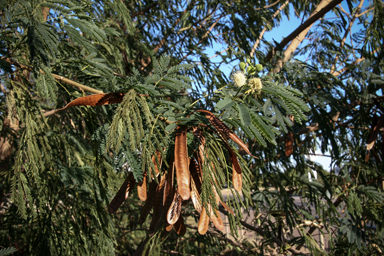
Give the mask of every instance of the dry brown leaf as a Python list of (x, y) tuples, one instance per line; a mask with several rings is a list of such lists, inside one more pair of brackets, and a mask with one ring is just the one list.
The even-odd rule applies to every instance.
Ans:
[(108, 209), (109, 213), (114, 213), (128, 197), (130, 192), (131, 192), (136, 183), (133, 176), (133, 173), (131, 172), (117, 193), (114, 198), (109, 205)]
[(72, 101), (62, 108), (57, 110), (57, 111), (61, 111), (73, 106), (85, 105), (94, 106), (105, 105), (122, 102), (123, 99), (125, 94), (123, 93), (109, 93), (105, 94), (96, 94), (78, 98)]
[(381, 127), (383, 127), (384, 123), (384, 115), (382, 115), (378, 120), (376, 124), (372, 126), (372, 130), (371, 135), (368, 141), (367, 148), (367, 150), (371, 150), (373, 147), (376, 141), (378, 133), (379, 133)]
[(189, 164), (187, 146), (187, 128), (179, 126), (176, 132), (175, 144), (175, 148), (174, 155), (175, 159), (176, 175), (178, 188), (178, 192), (183, 200), (187, 201), (190, 197), (190, 179)]

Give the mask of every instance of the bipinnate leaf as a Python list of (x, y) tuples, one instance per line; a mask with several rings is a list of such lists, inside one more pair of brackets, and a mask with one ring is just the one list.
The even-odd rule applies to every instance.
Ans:
[(131, 192), (136, 183), (133, 176), (133, 173), (131, 172), (117, 193), (114, 198), (109, 205), (108, 209), (109, 213), (114, 213), (128, 197), (130, 192)]
[(188, 160), (187, 141), (187, 128), (185, 127), (179, 126), (176, 131), (175, 146), (174, 156), (175, 160), (176, 174), (178, 188), (178, 192), (183, 200), (187, 201), (190, 197), (190, 176)]

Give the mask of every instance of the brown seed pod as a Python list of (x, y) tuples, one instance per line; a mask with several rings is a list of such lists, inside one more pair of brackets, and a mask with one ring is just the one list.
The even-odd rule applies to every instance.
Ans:
[(288, 132), (288, 133), (285, 139), (285, 153), (288, 158), (293, 152), (293, 144), (294, 140), (293, 138), (293, 134), (292, 132)]
[(202, 211), (199, 220), (198, 226), (198, 230), (199, 234), (204, 235), (208, 230), (209, 222), (209, 218), (206, 212), (206, 210), (203, 206)]
[(183, 200), (188, 200), (190, 197), (190, 179), (189, 164), (187, 146), (187, 131), (186, 127), (178, 126), (176, 133), (175, 144), (175, 148), (174, 155), (175, 159), (176, 175), (178, 188), (178, 192)]
[(133, 176), (133, 173), (131, 172), (117, 193), (114, 198), (109, 205), (108, 209), (109, 213), (114, 213), (128, 197), (130, 192), (131, 192), (136, 183)]
[(228, 143), (225, 141), (224, 140), (224, 145), (225, 145), (229, 153), (231, 159), (232, 165), (232, 172), (233, 170), (232, 176), (232, 180), (234, 188), (239, 192), (241, 192), (242, 186), (242, 170), (239, 164), (237, 157), (235, 153)]
[[(154, 164), (154, 171), (156, 174), (156, 176), (158, 176), (161, 168), (162, 162), (161, 152), (157, 150), (155, 153), (157, 157), (159, 163), (159, 167), (156, 161), (156, 158), (154, 154), (151, 159), (153, 164)], [(151, 172), (151, 177), (153, 180), (153, 172)]]
[(244, 142), (228, 127), (213, 114), (210, 112), (206, 110), (198, 110), (195, 112), (199, 112), (205, 115), (213, 126), (225, 137), (230, 139), (239, 145), (246, 152), (251, 156), (257, 158), (251, 154), (248, 148)]
[(169, 209), (168, 208), (167, 217), (167, 221), (168, 223), (173, 225), (176, 223), (180, 216), (181, 212), (181, 205), (183, 200), (182, 199), (179, 193), (176, 191), (174, 198)]
[(142, 225), (145, 221), (147, 217), (147, 216), (152, 208), (153, 207), (156, 194), (157, 183), (154, 181), (152, 181), (149, 185), (148, 196), (147, 200), (145, 202), (144, 206), (143, 206), (141, 211), (140, 216), (138, 223)]
[(200, 195), (193, 179), (191, 179), (191, 197), (193, 205), (197, 212), (201, 213), (202, 209), (202, 207), (200, 200), (201, 202)]
[(202, 168), (204, 159), (205, 141), (205, 137), (204, 137), (202, 132), (199, 128), (195, 127), (193, 129), (194, 136), (200, 141), (198, 153), (195, 152), (194, 155), (195, 158), (197, 159), (199, 167), (201, 168), (198, 169), (202, 171)]
[[(191, 180), (191, 182), (193, 178), (193, 180), (197, 189), (198, 192), (201, 193), (202, 177), (201, 170), (199, 165), (195, 158), (192, 158), (190, 161), (190, 166)], [(196, 152), (193, 154), (196, 155)]]
[(215, 226), (218, 230), (222, 231), (224, 230), (224, 226), (223, 222), (219, 213), (216, 209), (212, 209), (214, 208), (209, 204), (208, 205), (210, 216), (210, 218)]
[(161, 178), (160, 182), (158, 185), (156, 189), (155, 200), (153, 208), (154, 208), (153, 213), (152, 220), (150, 226), (150, 230), (152, 233), (155, 229), (162, 215), (164, 206), (163, 207), (163, 202), (164, 188), (166, 176), (164, 174)]
[(164, 188), (163, 204), (166, 209), (169, 209), (170, 206), (174, 197), (174, 171), (175, 167), (174, 160), (173, 157), (170, 162), (170, 165), (167, 173), (166, 174), (166, 178)]
[(138, 195), (141, 201), (146, 201), (147, 199), (147, 171), (144, 172), (144, 173), (142, 182), (138, 183), (137, 185), (137, 189)]
[(186, 225), (185, 227), (184, 221), (182, 216), (180, 216), (176, 223), (172, 226), (174, 227), (176, 232), (181, 236), (183, 236), (186, 232)]

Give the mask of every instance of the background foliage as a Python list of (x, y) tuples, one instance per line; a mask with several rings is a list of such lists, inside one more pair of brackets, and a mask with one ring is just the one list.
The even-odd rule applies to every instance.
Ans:
[[(384, 154), (383, 55), (384, 13), (382, 1), (329, 0), (315, 1), (161, 1), (141, 1), (11, 0), (0, 2), (0, 72), (1, 86), (0, 101), (1, 123), (0, 146), (0, 256), (17, 251), (14, 255), (112, 255), (131, 255), (149, 251), (153, 254), (219, 255), (235, 250), (239, 254), (331, 254), (354, 255), (381, 254), (384, 249), (383, 220), (383, 162)], [(235, 131), (258, 159), (250, 158), (241, 148), (237, 148), (245, 174), (243, 193), (245, 209), (254, 208), (251, 224), (243, 221), (241, 204), (235, 205), (236, 218), (230, 218), (235, 237), (230, 238), (212, 228), (204, 237), (197, 233), (195, 221), (187, 222), (187, 233), (183, 238), (172, 232), (165, 239), (160, 229), (153, 234), (149, 230), (150, 217), (143, 226), (137, 225), (142, 205), (135, 192), (116, 214), (111, 215), (105, 209), (127, 176), (126, 162), (137, 180), (142, 180), (143, 170), (154, 168), (151, 157), (157, 149), (172, 148), (163, 153), (167, 160), (172, 152), (176, 123), (191, 126), (201, 123), (211, 125), (203, 115), (196, 113), (197, 109), (209, 110)], [(73, 107), (60, 112), (55, 112), (77, 97), (104, 92), (126, 92), (123, 103), (94, 107), (89, 106)], [(264, 87), (259, 91), (250, 91), (250, 83), (238, 88), (220, 68), (234, 61), (246, 63), (247, 78), (260, 78)], [(263, 39), (264, 33), (277, 27), (283, 16), (297, 15), (303, 19), (302, 25), (280, 42), (269, 42)], [(333, 160), (329, 172), (305, 157), (315, 153), (318, 149)], [(329, 247), (326, 252), (311, 235), (315, 231), (330, 233)], [(222, 59), (213, 63), (205, 50), (222, 44), (227, 50), (215, 53)], [(256, 233), (251, 239), (236, 236), (236, 225)], [(198, 220), (198, 216), (191, 206), (185, 206), (183, 215)], [(307, 174), (312, 171), (318, 171), (319, 179), (311, 182)], [(221, 140), (212, 133), (205, 132), (215, 146)], [(232, 188), (231, 180), (223, 178), (222, 184)], [(323, 19), (324, 13), (332, 13), (334, 20)], [(294, 204), (293, 196), (298, 195), (302, 204)], [(263, 71), (248, 69), (263, 64)], [(190, 135), (188, 144), (191, 150), (194, 145)], [(223, 171), (228, 171), (231, 167), (224, 163)]]

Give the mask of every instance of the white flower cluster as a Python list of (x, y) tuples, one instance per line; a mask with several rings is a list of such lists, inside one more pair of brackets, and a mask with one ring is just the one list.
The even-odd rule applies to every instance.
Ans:
[(246, 80), (246, 76), (243, 71), (239, 70), (235, 72), (234, 72), (231, 77), (231, 79), (237, 87), (241, 87), (246, 84), (247, 78)]
[(251, 88), (252, 93), (257, 92), (261, 90), (263, 86), (262, 87), (261, 79), (259, 78), (253, 78), (248, 81), (249, 85)]
[[(247, 82), (247, 80), (246, 76), (244, 72), (240, 70), (238, 70), (232, 74), (231, 79), (234, 82), (235, 86), (240, 87), (244, 86)], [(245, 93), (259, 93), (263, 86), (260, 78), (252, 78), (248, 80), (248, 85), (249, 83), (250, 89)]]

